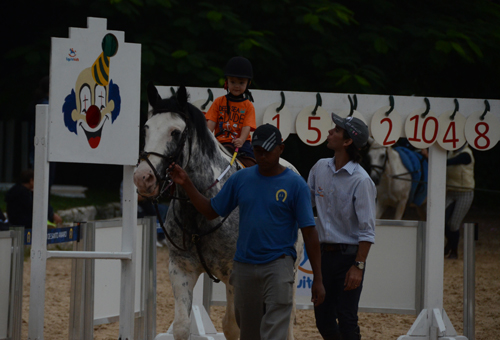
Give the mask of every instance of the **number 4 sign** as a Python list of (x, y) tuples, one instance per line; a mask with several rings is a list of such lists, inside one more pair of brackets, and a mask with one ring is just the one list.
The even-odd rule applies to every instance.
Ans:
[(463, 146), (465, 144), (466, 140), (464, 131), (465, 127), (466, 120), (464, 116), (458, 112), (453, 113), (449, 111), (442, 114), (439, 118), (439, 130), (437, 140), (438, 144), (444, 149), (449, 151), (456, 150)]
[(465, 135), (468, 142), (475, 149), (482, 151), (488, 150), (494, 147), (500, 139), (500, 124), (497, 118), (490, 113), (476, 112), (468, 117), (465, 126)]

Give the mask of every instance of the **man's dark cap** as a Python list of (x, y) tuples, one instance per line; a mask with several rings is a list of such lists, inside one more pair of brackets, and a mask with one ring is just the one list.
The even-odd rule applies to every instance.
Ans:
[(252, 147), (260, 146), (266, 150), (266, 151), (270, 151), (274, 149), (278, 145), (282, 145), (282, 137), (280, 131), (276, 127), (272, 125), (267, 123), (258, 127), (254, 132), (252, 138)]
[(334, 113), (332, 113), (331, 116), (334, 123), (338, 126), (347, 131), (348, 134), (353, 141), (353, 144), (359, 149), (366, 145), (368, 140), (369, 136), (368, 126), (364, 122), (358, 118), (350, 116), (345, 118), (342, 118)]

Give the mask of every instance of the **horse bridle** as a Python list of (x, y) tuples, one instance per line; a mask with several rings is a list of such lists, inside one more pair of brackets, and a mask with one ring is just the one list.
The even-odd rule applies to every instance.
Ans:
[[(370, 169), (372, 169), (376, 172), (379, 177), (382, 177), (382, 175), (385, 170), (388, 160), (389, 155), (388, 154), (388, 147), (385, 147), (385, 157), (384, 162), (382, 166), (370, 164)], [(413, 172), (408, 172), (400, 174), (390, 176), (391, 178), (403, 180), (408, 181), (414, 182), (416, 181), (406, 179), (400, 177), (410, 174), (410, 175), (418, 171), (411, 171)]]
[[(169, 175), (169, 167), (173, 162), (178, 163), (181, 154), (186, 142), (188, 131), (187, 125), (182, 133), (178, 144), (176, 148), (172, 154), (168, 155), (161, 154), (156, 152), (148, 152), (144, 150), (140, 152), (138, 161), (138, 165), (142, 159), (145, 161), (151, 169), (157, 181), (161, 186), (157, 198), (161, 197), (161, 196), (173, 183), (168, 179)], [(156, 156), (166, 160), (167, 165), (165, 173), (162, 177), (161, 173), (160, 175), (149, 159), (150, 154)]]
[(382, 166), (378, 165), (374, 165), (370, 164), (370, 169), (373, 169), (380, 178), (385, 170), (388, 159), (388, 153), (387, 149), (388, 149), (386, 146), (385, 151), (385, 157), (384, 162)]

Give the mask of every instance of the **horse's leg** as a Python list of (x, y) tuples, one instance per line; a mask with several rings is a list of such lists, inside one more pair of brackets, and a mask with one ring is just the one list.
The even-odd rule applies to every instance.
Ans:
[(188, 340), (190, 335), (190, 326), (191, 322), (190, 319), (193, 297), (193, 292), (194, 286), (200, 273), (195, 271), (191, 271), (185, 270), (185, 265), (179, 265), (171, 256), (169, 266), (169, 275), (175, 300), (175, 316), (173, 324), (173, 335), (176, 340)]
[(386, 207), (384, 203), (381, 198), (379, 198), (377, 199), (376, 214), (376, 219), (380, 219), (385, 211)]
[(401, 199), (403, 200), (399, 200), (396, 206), (394, 217), (395, 220), (401, 220), (404, 214), (406, 208), (407, 200), (408, 199)]
[(226, 286), (226, 309), (225, 314), (222, 321), (222, 326), (224, 334), (227, 340), (235, 340), (239, 338), (240, 332), (239, 328), (236, 322), (235, 314), (234, 299), (234, 287), (227, 282), (225, 282)]

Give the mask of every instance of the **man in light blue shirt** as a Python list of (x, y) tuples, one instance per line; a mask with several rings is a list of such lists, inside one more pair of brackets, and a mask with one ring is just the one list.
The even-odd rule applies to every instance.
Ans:
[(308, 180), (312, 202), (316, 206), (318, 222), (316, 227), (321, 245), (321, 267), (326, 296), (324, 303), (315, 308), (316, 324), (324, 340), (357, 340), (361, 339), (357, 313), (362, 287), (365, 265), (369, 250), (375, 239), (376, 189), (372, 180), (359, 163), (361, 157), (359, 149), (366, 145), (368, 138), (368, 127), (359, 118), (349, 117), (344, 119), (332, 113), (332, 118), (336, 126), (329, 131), (327, 147), (335, 151), (335, 157), (320, 159), (311, 169)]

